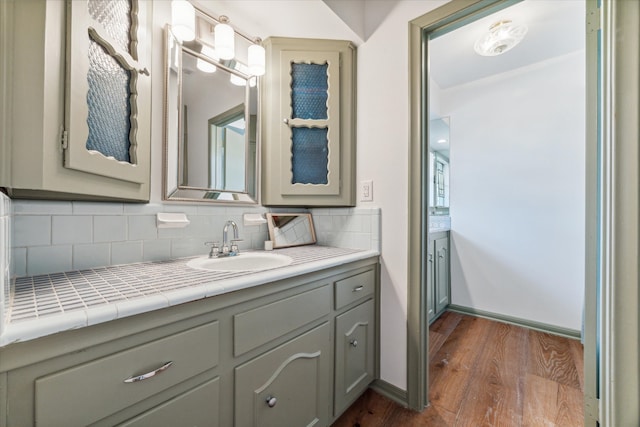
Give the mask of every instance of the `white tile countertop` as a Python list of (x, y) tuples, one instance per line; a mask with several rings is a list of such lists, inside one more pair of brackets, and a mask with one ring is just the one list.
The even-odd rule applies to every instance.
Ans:
[(12, 290), (10, 302), (5, 318), (5, 327), (0, 339), (0, 347), (13, 343), (32, 339), (63, 331), (87, 326), (255, 286), (379, 255), (378, 251), (346, 249), (322, 246), (305, 246), (280, 249), (272, 252), (292, 257), (293, 262), (288, 266), (258, 271), (203, 271), (188, 267), (187, 262), (195, 257), (158, 262), (147, 262), (36, 276), (16, 278)]

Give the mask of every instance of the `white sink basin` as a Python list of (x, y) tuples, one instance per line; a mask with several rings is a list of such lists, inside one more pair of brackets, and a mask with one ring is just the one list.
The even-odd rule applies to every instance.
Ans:
[(293, 260), (289, 257), (284, 255), (269, 253), (257, 253), (245, 252), (234, 256), (215, 258), (202, 257), (191, 260), (187, 263), (188, 267), (196, 269), (214, 271), (250, 271), (263, 270), (286, 266), (291, 264)]

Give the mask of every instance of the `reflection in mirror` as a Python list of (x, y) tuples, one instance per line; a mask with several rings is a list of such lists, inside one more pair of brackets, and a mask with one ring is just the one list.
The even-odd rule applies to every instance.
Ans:
[(280, 248), (293, 246), (308, 245), (316, 243), (316, 237), (311, 214), (305, 213), (267, 213), (267, 220), (270, 238), (273, 243), (273, 248)]
[(430, 176), (429, 185), (429, 210), (431, 215), (449, 215), (449, 170), (450, 166), (449, 162), (450, 142), (450, 123), (449, 116), (430, 120), (429, 129), (429, 172)]
[[(257, 203), (257, 140), (258, 96), (257, 79), (247, 74), (241, 58), (225, 61), (219, 60), (210, 46), (201, 38), (182, 44), (174, 37), (168, 25), (166, 42), (165, 131), (165, 166), (164, 170), (165, 200)], [(204, 15), (198, 15), (201, 23)], [(235, 39), (242, 41), (242, 36)]]

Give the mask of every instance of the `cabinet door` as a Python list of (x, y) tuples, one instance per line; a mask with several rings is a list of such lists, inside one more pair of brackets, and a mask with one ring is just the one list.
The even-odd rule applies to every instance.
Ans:
[(267, 70), (262, 84), (264, 106), (262, 141), (263, 152), (262, 201), (264, 205), (287, 206), (346, 206), (355, 204), (355, 113), (355, 66), (355, 47), (348, 41), (280, 38), (276, 37), (264, 41), (267, 52)]
[(364, 391), (374, 378), (375, 338), (374, 326), (375, 318), (374, 300), (370, 300), (340, 315), (336, 319), (335, 373), (334, 416), (338, 416)]
[(68, 3), (68, 54), (66, 108), (66, 133), (63, 144), (65, 151), (65, 167), (90, 173), (140, 184), (149, 182), (150, 121), (150, 89), (149, 60), (146, 56), (150, 49), (146, 43), (146, 2), (72, 2)]
[(436, 295), (435, 310), (437, 314), (443, 311), (449, 303), (449, 237), (444, 237), (435, 240), (436, 268), (436, 283), (435, 290)]
[(427, 254), (426, 273), (426, 277), (427, 285), (426, 283), (427, 295), (427, 307), (428, 321), (431, 322), (435, 318), (436, 312), (435, 307), (436, 295), (435, 286), (436, 282), (435, 277), (435, 268), (434, 245), (433, 241), (429, 241)]
[(209, 427), (219, 427), (219, 378), (217, 377), (165, 403), (154, 408), (135, 418), (120, 425), (122, 427), (147, 427), (170, 426)]
[(328, 424), (329, 414), (330, 336), (329, 323), (325, 323), (318, 327), (240, 366), (235, 369), (235, 425), (240, 426), (323, 426)]

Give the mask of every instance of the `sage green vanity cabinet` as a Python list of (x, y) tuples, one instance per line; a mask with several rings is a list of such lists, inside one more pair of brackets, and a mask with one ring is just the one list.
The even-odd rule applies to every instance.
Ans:
[(449, 231), (433, 233), (429, 238), (427, 256), (427, 287), (428, 293), (427, 297), (428, 317), (428, 321), (431, 322), (437, 318), (446, 308), (450, 302), (450, 278)]
[(0, 348), (0, 427), (19, 426), (182, 426), (269, 426), (302, 425), (329, 426), (368, 386), (378, 375), (377, 349), (376, 300), (379, 272), (378, 259), (374, 257), (188, 303), (10, 345)]
[(148, 201), (150, 193), (151, 129), (151, 79), (162, 75), (151, 68), (152, 2), (144, 0), (136, 1), (129, 9), (125, 1), (117, 4), (123, 7), (99, 8), (94, 1), (0, 1), (0, 14), (3, 18), (0, 28), (0, 74), (7, 83), (0, 91), (5, 105), (2, 120), (6, 134), (0, 141), (0, 187), (6, 187), (11, 197), (75, 200), (117, 200)]
[(356, 147), (355, 128), (355, 69), (356, 48), (350, 41), (271, 37), (264, 42), (266, 53), (266, 73), (262, 81), (262, 203), (269, 206), (355, 206), (355, 151)]

